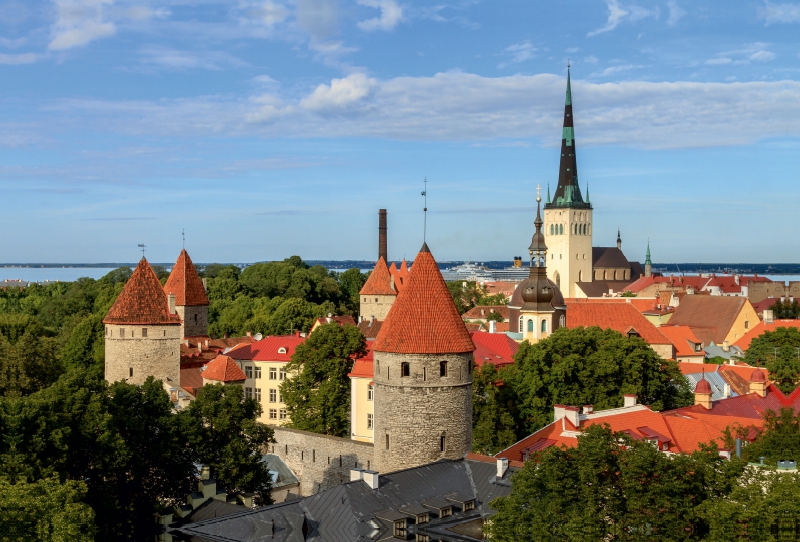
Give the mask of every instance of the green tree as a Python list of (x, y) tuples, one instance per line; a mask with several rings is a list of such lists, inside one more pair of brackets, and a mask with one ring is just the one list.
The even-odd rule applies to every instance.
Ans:
[(341, 326), (332, 323), (319, 326), (296, 350), (286, 368), (288, 377), (281, 385), (281, 394), (291, 420), (291, 427), (308, 431), (343, 437), (349, 436), (350, 390), (350, 381), (347, 375), (351, 372), (354, 360), (366, 355), (366, 341), (357, 327), (350, 325)]
[(772, 310), (774, 318), (785, 319), (797, 319), (800, 315), (800, 303), (794, 299), (792, 300), (786, 299), (783, 301), (777, 300), (774, 304), (770, 306), (769, 310)]
[(487, 321), (505, 322), (504, 321), (504, 319), (501, 313), (497, 311), (493, 312), (490, 312), (487, 316)]
[(502, 378), (514, 391), (522, 425), (520, 436), (528, 434), (552, 422), (554, 404), (579, 405), (592, 405), (598, 410), (623, 406), (624, 394), (636, 394), (639, 402), (658, 410), (675, 408), (693, 403), (693, 395), (676, 362), (662, 359), (640, 337), (626, 337), (613, 330), (595, 327), (585, 328), (580, 327), (574, 329), (560, 328), (549, 337), (533, 345), (524, 341), (515, 356), (515, 363), (503, 372)]
[(511, 412), (513, 408), (513, 399), (508, 397), (507, 388), (503, 386), (496, 368), (493, 364), (487, 362), (473, 372), (473, 451), (488, 455), (493, 455), (517, 441), (515, 432), (516, 422)]
[(550, 447), (534, 455), (514, 477), (510, 495), (491, 502), (492, 507), (498, 511), (488, 529), (493, 541), (508, 542), (523, 540), (561, 540), (580, 542), (587, 540), (694, 540), (707, 529), (707, 524), (697, 505), (725, 495), (734, 487), (732, 483), (745, 469), (743, 461), (721, 459), (716, 448), (706, 448), (694, 454), (668, 456), (646, 441), (637, 441), (622, 433), (613, 433), (607, 426), (593, 425), (579, 438), (577, 448)]
[(345, 304), (352, 314), (356, 314), (360, 305), (359, 293), (365, 284), (367, 279), (367, 275), (362, 273), (358, 268), (352, 268), (343, 272), (339, 277), (339, 284), (345, 300)]
[(56, 355), (56, 343), (54, 339), (40, 336), (28, 328), (23, 335), (13, 342), (0, 335), (0, 394), (26, 395), (47, 387), (57, 380), (63, 371), (61, 362)]
[(752, 340), (744, 358), (745, 362), (754, 366), (759, 363), (770, 371), (770, 378), (783, 393), (791, 393), (800, 382), (800, 331), (796, 328), (777, 327), (774, 331), (767, 331)]
[[(742, 454), (744, 459), (753, 462), (760, 462), (760, 458), (764, 457), (767, 464), (775, 465), (777, 461), (786, 460), (800, 461), (800, 414), (796, 415), (793, 409), (789, 407), (782, 407), (778, 413), (770, 409), (763, 414), (763, 428), (754, 441), (743, 447)], [(746, 437), (752, 428), (735, 425), (725, 429), (725, 439), (726, 445), (733, 449), (736, 437)]]
[(60, 357), (66, 367), (83, 367), (96, 366), (102, 368), (104, 363), (104, 328), (101, 315), (91, 314), (82, 318), (78, 324), (71, 331), (66, 342), (60, 351)]
[(253, 492), (256, 505), (270, 504), (271, 477), (265, 463), (261, 461), (267, 445), (275, 440), (272, 428), (257, 421), (261, 411), (260, 403), (253, 399), (245, 399), (241, 385), (204, 385), (189, 406), (178, 414), (182, 422), (184, 434), (193, 451), (196, 462), (209, 465), (213, 476), (223, 484), (229, 494), (237, 492)]
[(35, 540), (57, 542), (90, 542), (94, 540), (95, 528), (94, 522), (95, 514), (91, 507), (82, 501), (86, 494), (86, 485), (80, 481), (67, 480), (62, 483), (55, 477), (43, 479), (30, 483), (22, 481), (12, 484), (7, 479), (0, 477), (0, 515), (3, 527), (0, 533), (0, 541)]

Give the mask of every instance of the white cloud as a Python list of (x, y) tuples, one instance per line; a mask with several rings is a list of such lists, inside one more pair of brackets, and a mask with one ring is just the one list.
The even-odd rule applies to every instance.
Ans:
[(721, 56), (720, 57), (716, 57), (708, 60), (704, 64), (711, 65), (724, 65), (732, 63), (732, 59), (727, 57)]
[[(478, 142), (535, 138), (548, 145), (558, 145), (563, 109), (564, 77), (548, 74), (492, 78), (455, 71), (427, 77), (400, 77), (380, 81), (357, 73), (321, 86), (307, 95), (290, 99), (268, 93), (245, 99), (206, 97), (177, 100), (122, 102), (87, 100), (63, 100), (51, 109), (73, 119), (77, 110), (82, 123), (92, 122), (95, 129), (138, 134), (167, 134), (190, 138), (205, 134), (271, 137), (355, 137), (429, 141), (446, 140)], [(750, 144), (766, 138), (800, 137), (800, 81), (728, 83), (656, 82), (629, 81), (616, 83), (592, 83), (573, 79), (573, 94), (577, 140), (581, 146), (610, 144), (649, 148), (679, 148)]]
[(523, 62), (534, 57), (537, 50), (529, 41), (526, 41), (521, 43), (515, 44), (505, 48), (502, 53), (505, 55), (509, 55), (512, 57), (506, 62), (501, 63), (498, 67), (502, 68), (510, 64)]
[(218, 70), (226, 66), (243, 67), (249, 64), (225, 52), (217, 51), (183, 51), (165, 47), (153, 46), (144, 48), (140, 52), (141, 62), (146, 65), (154, 65), (178, 70), (199, 68), (204, 69)]
[(777, 55), (774, 52), (767, 50), (768, 44), (757, 42), (748, 45), (740, 49), (720, 53), (705, 62), (706, 65), (746, 64), (753, 62), (767, 62), (775, 59)]
[(1, 45), (9, 49), (16, 49), (20, 47), (26, 43), (27, 39), (23, 37), (23, 38), (12, 39), (0, 37), (0, 45)]
[(170, 15), (170, 11), (164, 8), (154, 9), (147, 6), (134, 6), (125, 10), (126, 17), (135, 21), (146, 21), (155, 18), (165, 18)]
[(597, 72), (590, 75), (591, 78), (598, 77), (605, 77), (633, 69), (637, 68), (641, 68), (643, 66), (629, 65), (621, 65), (617, 66), (613, 66), (607, 68), (601, 72)]
[(684, 17), (688, 12), (682, 8), (678, 5), (676, 0), (668, 0), (667, 5), (669, 12), (669, 16), (667, 20), (667, 26), (675, 26), (680, 19)]
[(104, 6), (113, 4), (113, 0), (54, 0), (58, 9), (58, 20), (51, 26), (52, 39), (48, 47), (51, 50), (60, 50), (85, 45), (95, 39), (111, 36), (117, 31), (113, 22), (104, 21)]
[(759, 50), (749, 56), (749, 59), (755, 61), (764, 62), (773, 60), (776, 56), (776, 54), (770, 51), (763, 50)]
[(608, 19), (605, 26), (590, 32), (586, 36), (591, 37), (603, 33), (613, 31), (620, 24), (626, 20), (632, 22), (649, 17), (653, 17), (657, 19), (660, 15), (660, 8), (649, 9), (635, 5), (621, 5), (618, 0), (605, 0), (609, 11)]
[(764, 6), (759, 8), (759, 17), (765, 20), (766, 25), (777, 23), (795, 23), (800, 22), (800, 5), (787, 3), (781, 4), (776, 4), (766, 1)]
[(330, 85), (321, 84), (308, 96), (302, 99), (299, 105), (304, 108), (317, 111), (332, 111), (352, 107), (362, 102), (369, 96), (372, 89), (378, 82), (374, 79), (368, 78), (364, 73), (353, 73), (342, 79), (333, 79)]
[(20, 54), (0, 54), (0, 64), (9, 65), (16, 65), (33, 63), (42, 58), (43, 55), (35, 53), (22, 53)]
[(596, 64), (599, 60), (598, 58), (592, 55), (589, 56), (584, 58), (583, 61), (584, 62), (588, 64)]
[(358, 22), (357, 26), (363, 30), (368, 31), (381, 30), (388, 31), (392, 29), (403, 20), (403, 8), (394, 0), (357, 0), (357, 3), (364, 6), (376, 8), (380, 10), (380, 16), (366, 20)]
[(295, 15), (298, 25), (310, 35), (313, 41), (323, 41), (334, 35), (337, 31), (339, 14), (337, 0), (296, 0), (296, 6)]
[(265, 26), (272, 26), (284, 22), (290, 15), (290, 10), (283, 4), (275, 2), (271, 0), (267, 0), (267, 1), (250, 8), (251, 14), (258, 18)]

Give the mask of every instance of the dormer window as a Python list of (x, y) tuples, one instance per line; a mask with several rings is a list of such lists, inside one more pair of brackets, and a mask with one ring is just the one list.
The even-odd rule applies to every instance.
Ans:
[(280, 347), (278, 350), (278, 354), (285, 354), (287, 353), (287, 349), (284, 347)]

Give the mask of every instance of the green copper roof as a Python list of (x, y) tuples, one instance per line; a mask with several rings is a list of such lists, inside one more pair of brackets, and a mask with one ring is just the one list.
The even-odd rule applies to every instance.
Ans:
[(589, 188), (588, 183), (587, 181), (586, 194), (586, 203), (588, 204), (590, 203), (589, 192)]
[(571, 147), (573, 143), (574, 137), (574, 128), (570, 126), (571, 127), (563, 127), (562, 132), (562, 139), (566, 141), (566, 145)]
[(571, 90), (570, 75), (570, 71), (568, 66), (568, 76), (566, 92), (566, 98), (565, 105), (571, 105)]
[(551, 202), (550, 187), (548, 182), (547, 200), (546, 201), (547, 204), (550, 204)]
[(651, 258), (650, 248), (649, 243), (649, 238), (648, 240), (647, 247), (645, 264), (648, 265), (652, 265)]

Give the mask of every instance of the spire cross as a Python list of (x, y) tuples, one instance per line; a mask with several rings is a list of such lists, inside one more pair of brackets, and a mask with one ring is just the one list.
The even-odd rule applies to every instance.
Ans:
[(539, 184), (538, 183), (536, 188), (537, 194), (537, 202), (541, 201), (541, 185)]
[(425, 189), (420, 193), (424, 198), (424, 221), (423, 238), (423, 242), (426, 243), (426, 234), (427, 208), (427, 179), (425, 176), (424, 181), (424, 185)]

